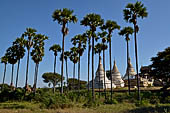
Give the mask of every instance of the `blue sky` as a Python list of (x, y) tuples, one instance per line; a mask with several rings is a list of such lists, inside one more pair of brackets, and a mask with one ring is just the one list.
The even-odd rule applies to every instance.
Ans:
[[(27, 27), (35, 28), (39, 33), (47, 35), (50, 39), (46, 41), (45, 50), (45, 56), (40, 64), (38, 82), (38, 86), (42, 87), (46, 86), (41, 77), (44, 72), (53, 72), (53, 64), (54, 58), (53, 53), (49, 51), (49, 47), (56, 43), (61, 45), (62, 37), (61, 30), (61, 26), (54, 22), (53, 23), (52, 14), (56, 9), (67, 8), (74, 10), (74, 14), (77, 15), (78, 21), (76, 24), (69, 24), (69, 33), (66, 37), (65, 44), (65, 50), (69, 50), (70, 47), (72, 47), (70, 40), (76, 35), (84, 32), (89, 28), (80, 25), (80, 22), (86, 14), (91, 13), (95, 13), (100, 14), (105, 21), (110, 19), (116, 21), (122, 28), (126, 26), (133, 26), (127, 23), (123, 20), (123, 10), (127, 3), (134, 3), (137, 1), (135, 0), (85, 0), (24, 0), (0, 0), (0, 40), (0, 58), (4, 55), (7, 48), (11, 46), (13, 41), (18, 37), (25, 31)], [(169, 14), (170, 8), (169, 6), (170, 2), (169, 0), (157, 0), (153, 1), (149, 0), (141, 0), (147, 8), (148, 13), (149, 13), (147, 18), (142, 20), (138, 18), (138, 24), (140, 28), (140, 31), (137, 36), (138, 40), (139, 62), (139, 66), (143, 65), (147, 65), (151, 64), (150, 58), (156, 55), (158, 51), (161, 51), (168, 47), (170, 43), (170, 38), (169, 40), (170, 32), (169, 33), (170, 25), (170, 18)], [(117, 31), (113, 32), (112, 47), (112, 59), (116, 59), (117, 66), (122, 75), (126, 74), (125, 73), (126, 67), (126, 43), (123, 37), (119, 36)], [(86, 50), (81, 60), (81, 79), (87, 80), (87, 52)], [(23, 59), (22, 58), (19, 79), (19, 86), (24, 86), (25, 80), (26, 59), (27, 53)], [(130, 47), (130, 55), (133, 66), (135, 67), (134, 46), (134, 41), (133, 36), (131, 36)], [(29, 84), (33, 84), (34, 67), (35, 65), (32, 60), (30, 60), (29, 71)], [(11, 73), (11, 65), (8, 65), (7, 68), (6, 83), (10, 83)], [(4, 67), (4, 65), (0, 63), (0, 83), (2, 83), (2, 79)], [(72, 70), (73, 64), (69, 61), (68, 63), (69, 67), (68, 69), (70, 78), (72, 75)], [(58, 58), (57, 63), (57, 72), (60, 73), (61, 68), (61, 64)], [(106, 55), (106, 69), (109, 69), (109, 57), (110, 56)], [(96, 54), (95, 59), (95, 71), (97, 68), (98, 61), (98, 57)], [(16, 69), (14, 77), (15, 79), (16, 73)], [(17, 67), (15, 65), (15, 70)], [(108, 53), (108, 51), (105, 52)]]

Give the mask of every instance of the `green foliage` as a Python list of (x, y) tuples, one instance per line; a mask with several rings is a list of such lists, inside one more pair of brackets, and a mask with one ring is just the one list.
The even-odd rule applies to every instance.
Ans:
[[(55, 93), (55, 87), (58, 83), (59, 82), (61, 81), (61, 75), (57, 73), (47, 72), (48, 73), (44, 73), (42, 76), (42, 78), (45, 80), (42, 80), (46, 83), (52, 83), (53, 85), (53, 89)], [(64, 80), (64, 76), (62, 79)]]
[(170, 76), (170, 62), (169, 64), (170, 60), (170, 47), (167, 48), (163, 51), (162, 52), (158, 52), (157, 56), (156, 57), (152, 57), (151, 60), (152, 61), (151, 68), (151, 72), (150, 74), (156, 79), (160, 79), (162, 80), (163, 88), (166, 89), (169, 87), (170, 87), (170, 78), (169, 80)]
[(127, 4), (127, 5), (125, 9), (123, 10), (124, 14), (124, 20), (128, 21), (126, 22), (135, 23), (136, 22), (136, 18), (139, 17), (143, 19), (143, 18), (148, 16), (148, 11), (147, 13), (146, 7), (143, 6), (145, 5), (138, 1), (134, 4), (131, 3)]
[[(61, 75), (57, 73), (55, 73), (55, 74), (51, 72), (46, 72), (48, 73), (44, 73), (42, 76), (42, 78), (45, 80), (42, 80), (46, 83), (50, 83), (51, 82), (54, 86), (58, 85), (56, 84), (61, 81)], [(64, 79), (64, 78), (63, 77), (63, 79)]]
[[(74, 78), (76, 79), (72, 78), (69, 78), (68, 81), (68, 85), (69, 89), (78, 89), (78, 79)], [(87, 82), (82, 80), (80, 80), (80, 89), (86, 89)]]
[(57, 56), (57, 52), (61, 52), (61, 48), (60, 45), (56, 44), (55, 44), (51, 46), (49, 50), (49, 51), (53, 51), (55, 56)]

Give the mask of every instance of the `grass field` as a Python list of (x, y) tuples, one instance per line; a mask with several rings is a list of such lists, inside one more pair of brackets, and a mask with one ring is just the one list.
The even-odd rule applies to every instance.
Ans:
[(3, 102), (5, 103), (0, 103), (0, 113), (170, 113), (170, 104), (166, 104), (150, 105), (150, 104), (139, 106), (134, 105), (136, 104), (128, 103), (121, 103), (109, 105), (101, 105), (97, 107), (93, 108), (85, 108), (80, 105), (73, 105), (75, 106), (71, 108), (59, 109), (40, 109), (40, 105), (38, 103), (32, 102)]

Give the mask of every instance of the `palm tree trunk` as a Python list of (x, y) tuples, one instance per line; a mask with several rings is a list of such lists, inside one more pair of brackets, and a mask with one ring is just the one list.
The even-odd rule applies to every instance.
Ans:
[(57, 83), (53, 84), (53, 93), (55, 93), (55, 88), (56, 84)]
[(54, 63), (54, 75), (56, 72), (56, 56), (55, 54)]
[(90, 51), (91, 49), (90, 40), (89, 38), (89, 42), (88, 46), (89, 44), (88, 51), (88, 93), (90, 90), (89, 77), (90, 71)]
[[(92, 96), (93, 100), (95, 100), (95, 96), (94, 85), (94, 37), (92, 37)], [(92, 31), (92, 33), (93, 33), (93, 32)]]
[(28, 84), (28, 74), (29, 62), (30, 49), (28, 49), (27, 64), (26, 71), (26, 78), (25, 87), (25, 91), (26, 93), (26, 89)]
[(33, 89), (35, 92), (35, 85), (36, 79), (37, 67), (37, 63), (35, 63), (35, 69), (34, 78), (34, 82)]
[(74, 62), (73, 73), (73, 90), (75, 87), (75, 64)]
[(113, 81), (112, 83), (112, 76), (111, 69), (112, 65), (111, 56), (111, 34), (109, 32), (109, 40), (110, 38), (109, 45), (109, 49), (110, 61), (110, 72), (111, 84), (111, 101), (112, 99), (112, 94), (113, 90), (112, 85)]
[[(104, 73), (104, 88), (105, 98), (106, 100), (106, 83), (105, 79), (106, 75), (105, 70), (105, 50), (103, 48), (103, 61)], [(103, 45), (104, 45), (104, 44), (103, 43)]]
[(68, 83), (68, 72), (67, 63), (67, 59), (66, 62), (66, 70), (67, 82), (67, 90), (69, 90)]
[[(98, 84), (99, 88), (99, 99), (100, 97), (100, 85), (101, 87), (100, 79), (100, 75), (99, 77), (99, 86)], [(100, 52), (99, 54), (99, 63), (100, 61)]]
[(79, 55), (78, 68), (78, 91), (80, 91), (80, 53)]
[(129, 71), (129, 44), (127, 39), (127, 68), (128, 80), (128, 90), (130, 96), (130, 84)]
[(20, 62), (20, 58), (18, 61), (17, 73), (16, 80), (16, 87), (17, 89), (18, 81), (19, 72)]
[(134, 26), (135, 34), (134, 32), (135, 37), (134, 35), (135, 39), (135, 52), (136, 62), (136, 66), (137, 76), (137, 80), (138, 94), (138, 100), (140, 101), (141, 100), (140, 95), (140, 83), (139, 79), (138, 66), (138, 58), (137, 47), (137, 43), (136, 32), (137, 34), (136, 27), (138, 25), (134, 24)]
[(36, 66), (37, 67), (35, 80), (35, 91), (36, 93), (36, 89), (37, 83), (38, 75), (39, 63), (37, 63)]
[(6, 66), (7, 64), (5, 62), (4, 74), (3, 79), (3, 83), (2, 90), (4, 87), (4, 85), (6, 73)]
[(13, 86), (13, 74), (14, 68), (14, 64), (12, 64), (12, 71), (11, 78), (11, 82), (10, 86)]
[(63, 83), (64, 69), (64, 46), (65, 32), (65, 24), (63, 24), (63, 28), (62, 28), (64, 32), (63, 31), (63, 35), (62, 48), (62, 60), (61, 73), (61, 94), (63, 94)]

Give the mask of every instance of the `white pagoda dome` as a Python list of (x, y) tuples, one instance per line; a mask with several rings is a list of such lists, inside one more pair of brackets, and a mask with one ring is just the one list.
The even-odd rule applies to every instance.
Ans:
[[(128, 59), (129, 73), (129, 79), (135, 79), (135, 77), (136, 73), (134, 68), (133, 67), (131, 63), (130, 58)], [(126, 80), (128, 80), (128, 67), (126, 70), (126, 73), (123, 79)]]
[(124, 87), (125, 84), (121, 77), (121, 75), (117, 67), (115, 60), (114, 59), (114, 63), (113, 68), (111, 73), (112, 77), (112, 81), (116, 86), (120, 87)]
[[(104, 70), (103, 66), (101, 62), (101, 58), (100, 56), (98, 67), (96, 73), (96, 75), (94, 81), (94, 88), (98, 89), (100, 87), (102, 89), (104, 89), (104, 77), (105, 79), (106, 89), (109, 88), (111, 88), (111, 82), (106, 76), (106, 72), (104, 72)], [(115, 88), (116, 88), (116, 86), (113, 82), (112, 87)], [(92, 80), (90, 83), (90, 87), (92, 87)], [(99, 82), (100, 80), (100, 84), (99, 86)]]

